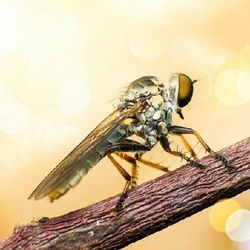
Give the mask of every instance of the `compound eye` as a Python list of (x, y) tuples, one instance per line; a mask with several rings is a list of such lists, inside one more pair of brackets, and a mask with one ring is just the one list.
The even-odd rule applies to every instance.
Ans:
[(179, 107), (183, 107), (187, 105), (190, 101), (192, 97), (193, 93), (193, 82), (187, 75), (183, 74), (179, 74), (179, 79), (178, 79), (179, 84), (178, 95), (178, 103)]

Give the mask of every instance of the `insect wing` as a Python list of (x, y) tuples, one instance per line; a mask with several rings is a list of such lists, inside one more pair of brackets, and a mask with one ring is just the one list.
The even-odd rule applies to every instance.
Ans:
[[(91, 166), (84, 164), (90, 153), (111, 133), (120, 125), (122, 121), (141, 108), (141, 102), (138, 102), (133, 106), (126, 110), (122, 111), (117, 109), (103, 120), (85, 139), (64, 158), (45, 178), (36, 188), (29, 197), (29, 200), (33, 198), (37, 200), (49, 195), (51, 200), (58, 199), (62, 195), (66, 193), (70, 188), (74, 186), (79, 182), (83, 175), (87, 173)], [(80, 174), (77, 181), (74, 185), (70, 185), (70, 181), (79, 175)]]

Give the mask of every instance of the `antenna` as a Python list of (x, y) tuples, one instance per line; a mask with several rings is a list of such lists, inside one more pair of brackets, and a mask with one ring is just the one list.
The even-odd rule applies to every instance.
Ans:
[(192, 85), (193, 84), (197, 82), (206, 78), (207, 77), (203, 77), (192, 81)]

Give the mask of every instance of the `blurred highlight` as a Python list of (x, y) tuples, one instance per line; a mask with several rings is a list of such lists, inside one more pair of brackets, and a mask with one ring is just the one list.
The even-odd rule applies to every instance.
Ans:
[(237, 69), (231, 68), (229, 68), (220, 73), (217, 77), (215, 81), (215, 92), (218, 99), (226, 106), (232, 107), (236, 107), (241, 106), (244, 102), (240, 96), (239, 97), (237, 86), (238, 78), (241, 72)]
[(58, 106), (61, 112), (67, 115), (74, 116), (81, 115), (88, 107), (90, 99), (90, 95), (88, 90), (87, 87), (79, 83), (66, 83), (59, 87), (60, 88), (58, 92), (57, 101)]
[(246, 102), (250, 102), (250, 71), (245, 71), (241, 72), (238, 78), (237, 83), (238, 92), (242, 99), (246, 101)]
[(29, 122), (30, 113), (23, 103), (19, 102), (17, 98), (10, 93), (3, 84), (0, 84), (0, 130), (1, 130), (5, 133), (10, 135), (14, 135), (22, 133), (27, 127)]
[(226, 232), (228, 236), (229, 237), (233, 240), (237, 242), (246, 242), (250, 240), (250, 211), (249, 211), (245, 209), (241, 209), (231, 214), (226, 223)]
[(228, 219), (228, 217), (232, 215), (232, 213), (240, 209), (241, 207), (238, 203), (238, 202), (232, 199), (228, 200), (224, 200), (217, 203), (212, 207), (209, 213), (209, 219), (210, 223), (213, 227), (215, 229), (220, 232), (225, 232), (226, 230), (226, 223)]

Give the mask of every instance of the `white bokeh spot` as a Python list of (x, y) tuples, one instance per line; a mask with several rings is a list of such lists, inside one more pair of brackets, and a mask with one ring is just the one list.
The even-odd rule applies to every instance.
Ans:
[(234, 241), (239, 242), (245, 242), (249, 240), (250, 240), (250, 211), (249, 211), (245, 209), (240, 209), (232, 214), (228, 219), (226, 223), (226, 232), (229, 238)]
[(132, 52), (133, 56), (139, 60), (146, 62), (152, 62), (156, 61), (160, 59), (163, 57), (167, 50), (167, 45), (165, 41), (155, 37), (145, 32), (145, 33), (138, 35), (132, 35), (129, 39), (129, 44), (131, 52)]
[(90, 94), (88, 88), (83, 84), (78, 82), (74, 82), (72, 83), (66, 83), (61, 85), (57, 96), (57, 102), (59, 110), (66, 115), (72, 116), (76, 116), (80, 115), (85, 112), (89, 104), (90, 98)]
[(243, 98), (242, 99), (248, 102), (250, 102), (250, 71), (244, 71), (239, 74), (239, 75), (237, 83), (237, 87), (239, 95)]
[(11, 135), (15, 135), (20, 134), (28, 127), (30, 118), (30, 112), (24, 104), (19, 101), (16, 97), (11, 94), (4, 84), (0, 84), (0, 130), (5, 133)]
[(240, 74), (240, 70), (239, 70), (235, 68), (228, 68), (220, 73), (216, 78), (215, 81), (215, 92), (216, 96), (221, 103), (228, 107), (237, 107), (241, 106), (245, 102), (241, 97), (238, 92), (237, 86), (238, 80), (238, 78)]
[(0, 0), (0, 28), (1, 34), (0, 45), (0, 49), (12, 52), (17, 50), (21, 44), (24, 38), (24, 28), (21, 23), (20, 20), (18, 9), (13, 2), (14, 1), (6, 1), (2, 0), (1, 2)]

